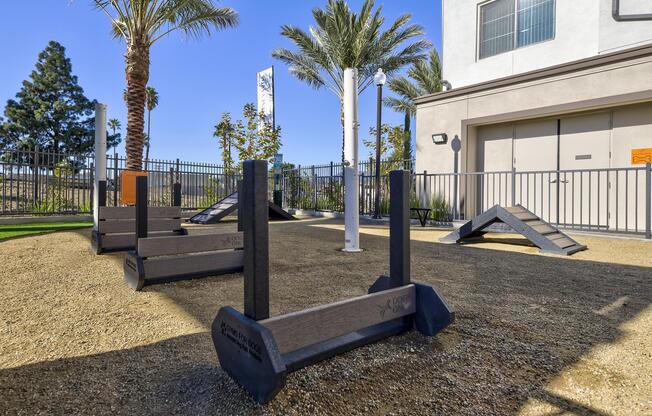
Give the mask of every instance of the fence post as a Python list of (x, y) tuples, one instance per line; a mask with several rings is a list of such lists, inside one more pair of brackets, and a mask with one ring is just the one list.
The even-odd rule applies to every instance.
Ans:
[(427, 186), (426, 182), (427, 176), (427, 170), (424, 170), (423, 173), (423, 181), (422, 179), (423, 185), (423, 194), (421, 199), (422, 203), (422, 207), (425, 207), (427, 204)]
[(313, 186), (313, 208), (315, 212), (316, 212), (318, 208), (317, 205), (317, 179), (315, 175), (315, 167), (316, 166), (312, 165), (311, 171)]
[(113, 194), (113, 206), (118, 206), (118, 173), (119, 164), (118, 161), (118, 156), (116, 152), (114, 150), (114, 167)]
[(90, 187), (90, 211), (92, 216), (94, 216), (94, 225), (97, 226), (97, 219), (95, 216), (95, 202), (94, 198), (95, 186), (95, 174), (94, 163), (92, 162), (91, 161), (90, 166), (89, 177), (91, 186)]
[(652, 164), (647, 162), (646, 167), (646, 224), (645, 239), (652, 239)]
[(33, 206), (38, 205), (39, 195), (39, 167), (40, 163), (39, 158), (40, 158), (39, 151), (39, 146), (37, 145), (35, 146), (34, 155), (33, 172), (34, 176), (33, 189)]
[(516, 170), (514, 166), (512, 168), (511, 191), (512, 199), (512, 206), (516, 206), (516, 194), (515, 196), (516, 190)]
[(330, 165), (329, 185), (330, 191), (331, 199), (333, 199), (333, 160), (332, 162), (331, 160)]

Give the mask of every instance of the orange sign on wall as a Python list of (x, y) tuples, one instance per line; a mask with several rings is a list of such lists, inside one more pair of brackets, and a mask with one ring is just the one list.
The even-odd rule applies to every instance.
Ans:
[(652, 163), (652, 148), (643, 148), (639, 149), (631, 149), (631, 162), (633, 165), (642, 164)]
[(136, 171), (126, 170), (122, 172), (121, 181), (121, 203), (124, 205), (135, 205), (136, 201), (136, 176), (147, 176), (147, 172), (143, 171)]

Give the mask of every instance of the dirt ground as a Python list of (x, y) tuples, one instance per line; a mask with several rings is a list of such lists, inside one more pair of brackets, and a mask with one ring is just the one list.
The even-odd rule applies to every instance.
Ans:
[[(539, 254), (514, 236), (491, 235), (488, 243), (469, 245), (445, 245), (435, 242), (444, 232), (415, 227), (412, 233), (412, 279), (435, 285), (457, 313), (454, 324), (431, 339), (412, 332), (370, 345), (291, 374), (286, 387), (268, 406), (257, 405), (220, 369), (208, 330), (220, 306), (229, 305), (243, 309), (243, 276), (236, 274), (148, 287), (142, 292), (132, 292), (123, 281), (121, 253), (98, 256), (89, 252), (90, 229), (8, 240), (0, 244), (0, 414), (209, 414), (300, 415), (304, 414), (441, 415), (513, 414), (524, 415), (652, 415), (652, 243), (636, 240), (574, 236), (590, 249), (567, 258)], [(370, 284), (388, 269), (388, 230), (380, 226), (364, 226), (361, 235), (362, 254), (342, 254), (343, 237), (341, 221), (323, 219), (270, 224), (272, 316), (365, 293)], [(191, 234), (234, 230), (233, 223), (216, 226), (191, 227)]]

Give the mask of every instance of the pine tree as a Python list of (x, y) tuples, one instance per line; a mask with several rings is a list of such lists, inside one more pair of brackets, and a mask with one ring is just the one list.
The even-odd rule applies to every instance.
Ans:
[[(47, 47), (39, 54), (37, 63), (28, 80), (23, 81), (21, 90), (16, 94), (16, 98), (8, 100), (5, 109), (5, 120), (0, 123), (0, 146), (7, 148), (32, 148), (38, 145), (43, 150), (77, 153), (85, 153), (92, 150), (94, 142), (94, 101), (90, 101), (84, 94), (82, 87), (78, 85), (78, 78), (72, 74), (71, 60), (65, 56), (65, 47), (54, 41), (50, 41)], [(117, 135), (107, 135), (108, 147), (114, 146), (119, 139)]]

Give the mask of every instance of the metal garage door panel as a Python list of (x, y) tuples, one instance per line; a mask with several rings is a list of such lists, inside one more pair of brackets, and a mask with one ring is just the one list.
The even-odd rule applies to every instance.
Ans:
[(608, 226), (609, 186), (608, 172), (590, 171), (586, 170), (608, 168), (610, 163), (611, 112), (604, 112), (565, 118), (561, 119), (560, 152), (560, 168), (563, 172), (560, 179), (560, 200), (562, 208), (560, 215), (560, 223), (580, 227), (584, 227), (590, 224), (598, 224), (603, 227)]
[(517, 123), (514, 127), (514, 165), (517, 172), (515, 189), (516, 203), (520, 203), (538, 216), (549, 222), (556, 222), (556, 191), (555, 184), (557, 164), (557, 119), (547, 119)]
[(480, 172), (489, 172), (475, 179), (471, 186), (477, 187), (478, 200), (476, 205), (477, 213), (482, 212), (496, 204), (506, 205), (510, 203), (509, 195), (512, 161), (513, 123), (478, 127), (478, 157), (477, 164)]
[[(631, 163), (631, 149), (652, 147), (652, 103), (646, 103), (638, 105), (624, 107), (613, 110), (613, 114), (611, 147), (612, 151), (611, 166), (616, 168), (627, 167), (634, 167)], [(618, 173), (612, 173), (612, 218), (613, 228), (617, 225), (619, 229), (627, 228), (628, 230), (644, 232), (645, 226), (645, 206), (643, 202), (645, 197), (645, 177), (644, 172), (628, 171), (622, 171)], [(619, 192), (617, 198), (615, 192), (617, 188)], [(618, 178), (617, 187), (615, 182)]]

